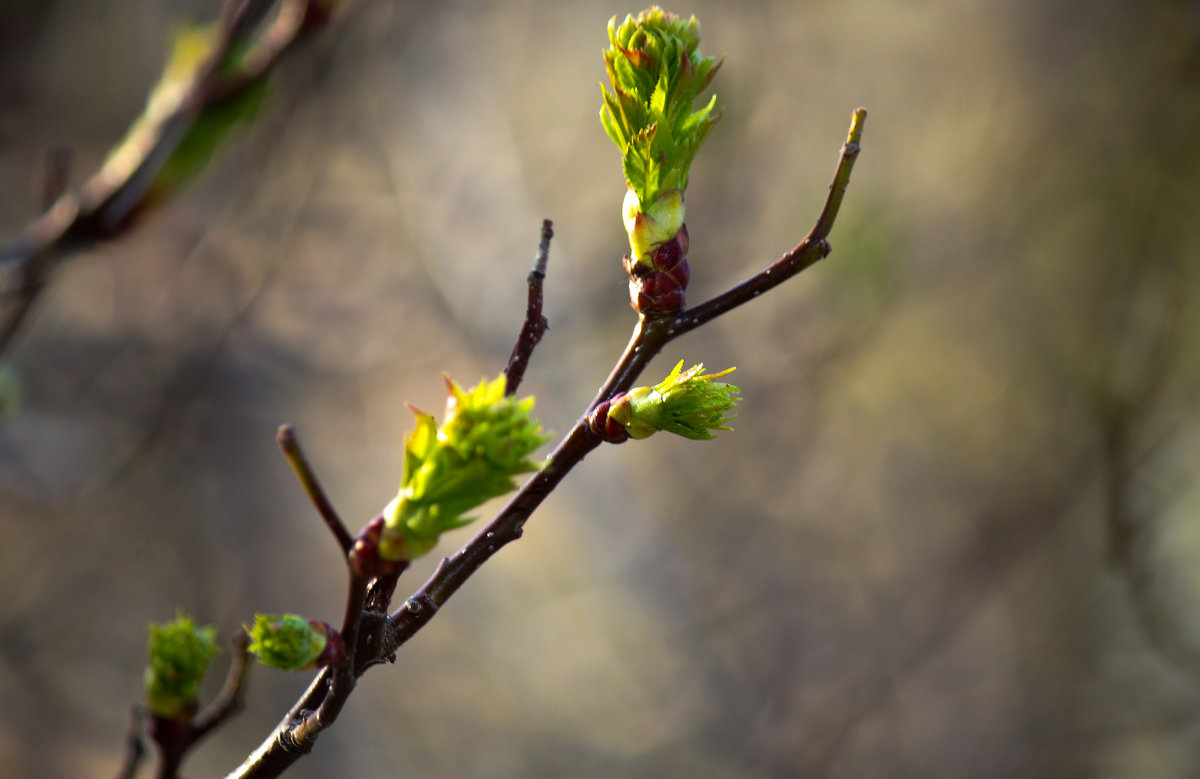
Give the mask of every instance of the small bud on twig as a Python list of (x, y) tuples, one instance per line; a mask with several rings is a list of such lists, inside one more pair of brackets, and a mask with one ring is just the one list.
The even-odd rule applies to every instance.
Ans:
[(631, 438), (645, 438), (660, 430), (697, 440), (714, 438), (713, 430), (731, 430), (727, 423), (734, 417), (727, 414), (738, 401), (739, 390), (736, 386), (712, 380), (733, 372), (733, 367), (717, 374), (703, 375), (702, 363), (682, 372), (682, 359), (664, 380), (653, 387), (637, 387), (613, 400), (607, 417), (623, 426)]
[(186, 723), (197, 708), (197, 690), (212, 660), (219, 652), (216, 641), (216, 630), (210, 626), (199, 627), (188, 617), (181, 613), (172, 622), (149, 625), (148, 663), (144, 676), (145, 697), (150, 713), (156, 717), (181, 720)]
[(262, 664), (284, 670), (294, 671), (326, 666), (336, 662), (344, 656), (345, 648), (340, 634), (326, 622), (308, 619), (294, 614), (272, 615), (257, 614), (253, 625), (245, 626), (251, 640), (248, 651), (256, 655)]

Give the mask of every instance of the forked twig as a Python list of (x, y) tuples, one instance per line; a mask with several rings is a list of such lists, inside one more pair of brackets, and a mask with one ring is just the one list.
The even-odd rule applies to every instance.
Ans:
[[(603, 442), (589, 430), (585, 420), (596, 406), (630, 387), (650, 361), (672, 339), (754, 298), (826, 256), (831, 251), (826, 239), (836, 218), (858, 152), (866, 110), (855, 110), (848, 138), (843, 147), (827, 201), (813, 229), (797, 247), (758, 274), (690, 311), (654, 318), (640, 317), (627, 347), (592, 403), (538, 471), (528, 480), (497, 515), (458, 551), (444, 559), (425, 583), (383, 622), (375, 649), (380, 659), (388, 656), (425, 626), (472, 574), (505, 545), (521, 537), (525, 522), (575, 465)], [(331, 722), (324, 711), (334, 697), (330, 694), (345, 666), (324, 669), (276, 729), (228, 779), (260, 779), (276, 777), (310, 749), (321, 731)], [(357, 664), (353, 674), (360, 675), (375, 662)], [(549, 223), (543, 229), (543, 246), (548, 249)], [(335, 717), (343, 701), (338, 701), (331, 713)], [(526, 317), (526, 326), (541, 313)], [(531, 311), (534, 280), (531, 272)], [(352, 579), (351, 604), (356, 596)], [(514, 354), (522, 349), (519, 341)]]

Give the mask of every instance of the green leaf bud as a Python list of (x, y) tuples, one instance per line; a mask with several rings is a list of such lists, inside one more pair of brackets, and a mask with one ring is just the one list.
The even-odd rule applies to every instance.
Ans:
[(436, 544), (441, 534), (471, 522), (463, 514), (488, 500), (515, 489), (514, 476), (539, 468), (528, 456), (549, 438), (531, 414), (535, 398), (516, 399), (505, 395), (506, 379), (502, 376), (491, 382), (482, 382), (468, 392), (447, 377), (448, 396), (444, 420), (440, 428), (432, 416), (412, 407), (417, 426), (407, 439), (400, 491), (383, 512), (385, 522), (379, 546), (379, 556), (386, 560), (410, 560), (428, 553)]
[[(621, 152), (625, 181), (634, 197), (625, 199), (625, 220), (634, 254), (639, 261), (659, 244), (674, 235), (683, 222), (682, 202), (691, 163), (704, 140), (721, 115), (715, 108), (715, 95), (702, 109), (693, 110), (697, 95), (706, 88), (720, 66), (719, 60), (699, 55), (700, 29), (695, 17), (685, 20), (654, 6), (634, 17), (629, 14), (619, 26), (614, 16), (608, 27), (610, 46), (602, 53), (612, 91), (602, 86), (603, 102), (600, 113), (603, 128)], [(655, 205), (668, 192), (678, 201), (667, 206), (668, 214), (654, 212)], [(646, 223), (639, 235), (637, 213), (648, 216), (658, 227)]]
[(664, 191), (649, 209), (643, 209), (637, 194), (633, 189), (628, 189), (623, 204), (623, 220), (629, 237), (632, 256), (642, 264), (650, 264), (649, 258), (653, 251), (676, 235), (684, 223), (685, 207), (682, 193), (678, 190)]
[(147, 707), (152, 714), (171, 719), (188, 719), (196, 709), (198, 689), (210, 663), (219, 651), (216, 642), (216, 631), (212, 626), (197, 627), (189, 617), (181, 613), (171, 622), (148, 625), (148, 663), (143, 680)]
[(727, 414), (738, 401), (739, 389), (735, 386), (713, 380), (731, 373), (733, 368), (712, 375), (702, 375), (704, 365), (700, 364), (682, 372), (682, 359), (664, 380), (653, 387), (637, 387), (612, 401), (609, 411), (609, 418), (621, 424), (632, 438), (645, 438), (660, 430), (697, 440), (714, 438), (713, 430), (731, 430), (727, 423), (734, 417)]
[[(341, 636), (326, 623), (292, 614), (273, 615), (257, 614), (253, 625), (245, 626), (251, 641), (248, 651), (256, 655), (262, 664), (283, 670), (293, 671), (310, 669), (336, 660), (343, 650)], [(337, 650), (333, 652), (326, 651), (332, 647)]]

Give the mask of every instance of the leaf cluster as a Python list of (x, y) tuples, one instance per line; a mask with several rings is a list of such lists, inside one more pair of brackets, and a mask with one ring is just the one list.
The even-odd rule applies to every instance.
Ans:
[(539, 468), (528, 456), (550, 438), (532, 416), (533, 396), (519, 400), (505, 395), (506, 378), (502, 376), (491, 382), (482, 382), (469, 391), (447, 378), (448, 396), (444, 422), (439, 428), (432, 416), (412, 407), (417, 425), (406, 441), (404, 466), (399, 494), (384, 511), (386, 522), (380, 549), (384, 559), (403, 560), (421, 556), (434, 547), (441, 533), (469, 524), (473, 519), (462, 515), (486, 501), (515, 489), (514, 476)]
[(720, 117), (715, 95), (699, 110), (692, 111), (696, 96), (708, 86), (722, 62), (699, 54), (700, 28), (694, 16), (685, 21), (655, 5), (635, 17), (628, 15), (618, 27), (616, 16), (608, 24), (610, 46), (603, 54), (612, 92), (602, 85), (603, 103), (600, 114), (604, 129), (623, 155), (623, 167), (627, 185), (636, 193), (644, 211), (653, 205), (663, 191), (686, 189), (689, 167), (705, 137)]
[(216, 630), (210, 626), (198, 627), (187, 615), (179, 614), (174, 621), (160, 624), (150, 623), (148, 630), (148, 663), (143, 680), (147, 706), (154, 715), (173, 718), (195, 706), (199, 688), (209, 665), (219, 651), (216, 641)]

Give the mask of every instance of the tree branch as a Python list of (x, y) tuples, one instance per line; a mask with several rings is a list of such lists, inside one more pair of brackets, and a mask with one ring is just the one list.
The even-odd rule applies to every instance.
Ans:
[(140, 705), (136, 705), (131, 709), (126, 739), (126, 753), (124, 761), (117, 775), (117, 779), (134, 779), (145, 753), (145, 748), (142, 735), (144, 712)]
[[(696, 310), (654, 317), (640, 316), (627, 347), (585, 412), (544, 463), (488, 524), (451, 556), (444, 558), (430, 578), (380, 625), (376, 651), (379, 659), (388, 657), (429, 622), (456, 591), (502, 547), (522, 537), (525, 522), (574, 467), (603, 442), (589, 430), (586, 420), (593, 409), (619, 392), (628, 391), (649, 362), (673, 339), (757, 296), (826, 256), (831, 251), (826, 240), (836, 218), (858, 151), (866, 110), (855, 110), (848, 138), (844, 144), (825, 205), (810, 234), (793, 250), (755, 276), (706, 302)], [(327, 704), (335, 717), (344, 700), (331, 703), (338, 669), (324, 669), (301, 699), (258, 749), (226, 779), (265, 779), (278, 776), (311, 748), (320, 732), (332, 722), (325, 714)], [(548, 221), (544, 225), (539, 260), (548, 250), (550, 229)], [(535, 267), (530, 276), (530, 312), (533, 308)], [(377, 662), (359, 663), (354, 672), (360, 675)], [(526, 326), (540, 314), (531, 317), (527, 311)]]
[(681, 335), (759, 296), (827, 256), (832, 249), (826, 240), (835, 221), (847, 187), (853, 167), (859, 153), (862, 133), (867, 113), (865, 108), (858, 108), (853, 113), (848, 137), (842, 148), (829, 194), (819, 217), (807, 236), (795, 247), (774, 263), (757, 274), (694, 308), (681, 313), (671, 328), (671, 338)]
[(548, 320), (542, 315), (543, 299), (543, 283), (547, 269), (550, 241), (553, 236), (552, 221), (545, 218), (542, 225), (541, 238), (533, 266), (527, 278), (528, 288), (528, 299), (525, 320), (504, 372), (506, 379), (505, 395), (511, 396), (515, 394), (522, 380), (533, 351), (549, 326)]
[(300, 446), (293, 427), (288, 423), (279, 428), (276, 441), (310, 499), (340, 547), (344, 556), (348, 554), (353, 546), (354, 539), (321, 486)]
[(244, 689), (250, 665), (248, 657), (249, 638), (243, 630), (232, 639), (233, 656), (226, 680), (218, 696), (202, 711), (194, 717), (191, 723), (191, 744), (196, 743), (210, 732), (241, 711), (244, 706)]

